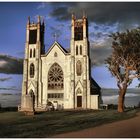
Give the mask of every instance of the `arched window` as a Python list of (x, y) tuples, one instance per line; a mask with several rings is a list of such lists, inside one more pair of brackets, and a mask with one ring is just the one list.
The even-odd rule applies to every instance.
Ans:
[(82, 92), (80, 88), (79, 88), (78, 87), (76, 94), (80, 94), (81, 96)]
[(82, 72), (82, 64), (80, 60), (78, 60), (76, 64), (76, 72), (78, 76), (80, 76)]
[(35, 101), (35, 95), (33, 90), (31, 89), (29, 93), (29, 94), (33, 100), (32, 99), (33, 107), (34, 109)]
[(48, 74), (48, 89), (63, 89), (64, 86), (63, 81), (64, 83), (64, 78), (62, 69), (59, 64), (55, 63), (50, 67)]
[(30, 49), (30, 59), (32, 56), (32, 49)]
[(35, 70), (33, 62), (30, 66), (30, 77), (33, 78), (34, 76), (34, 72)]
[(31, 89), (29, 93), (29, 94), (32, 98), (34, 95), (34, 93), (32, 89)]
[(78, 55), (78, 46), (76, 44), (76, 55)]
[(80, 45), (80, 55), (82, 55), (82, 45)]
[(34, 47), (33, 56), (34, 58), (35, 56), (35, 49)]

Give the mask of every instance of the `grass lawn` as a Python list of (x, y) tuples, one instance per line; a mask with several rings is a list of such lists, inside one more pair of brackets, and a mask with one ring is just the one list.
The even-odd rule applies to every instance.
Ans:
[(127, 119), (135, 116), (138, 110), (130, 110), (123, 113), (119, 113), (118, 114), (116, 110), (105, 110), (99, 111), (87, 110), (84, 110), (80, 111), (60, 111), (46, 112), (38, 114), (34, 116), (25, 116), (23, 113), (19, 112), (0, 112), (0, 138), (12, 138), (19, 137), (17, 138), (30, 137), (34, 138), (45, 137), (49, 137), (55, 134), (59, 134), (61, 133), (79, 130), (86, 128), (92, 127), (103, 124), (119, 120)]

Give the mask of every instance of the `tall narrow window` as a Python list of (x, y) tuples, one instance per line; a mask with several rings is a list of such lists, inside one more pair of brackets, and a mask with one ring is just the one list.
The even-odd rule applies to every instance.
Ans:
[(30, 66), (30, 77), (33, 78), (34, 76), (34, 72), (35, 70), (33, 62)]
[[(29, 93), (29, 94), (33, 100), (32, 101), (33, 105), (36, 105), (35, 104), (35, 98), (34, 91), (31, 89)], [(33, 106), (33, 107), (34, 107), (35, 106)]]
[(76, 55), (78, 55), (78, 46), (76, 44)]
[(32, 49), (30, 49), (30, 59), (32, 56)]
[(31, 89), (29, 93), (32, 98), (34, 95), (34, 93), (32, 89)]
[(34, 58), (35, 56), (35, 49), (34, 47), (33, 56)]
[(80, 55), (82, 55), (82, 46), (80, 44)]
[(82, 64), (80, 60), (78, 60), (76, 64), (76, 72), (78, 76), (81, 76), (82, 70)]
[(34, 30), (29, 30), (29, 44), (36, 44), (37, 38), (37, 30), (36, 29)]
[(75, 21), (74, 34), (74, 38), (76, 41), (83, 40), (83, 22), (78, 22), (80, 21), (76, 22)]

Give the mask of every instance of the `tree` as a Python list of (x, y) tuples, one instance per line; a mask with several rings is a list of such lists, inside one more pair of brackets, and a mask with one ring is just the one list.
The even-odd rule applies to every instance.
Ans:
[(107, 66), (112, 75), (117, 78), (117, 85), (119, 89), (118, 108), (118, 112), (123, 112), (124, 110), (124, 105), (125, 95), (128, 87), (131, 83), (134, 78), (139, 78), (140, 74), (140, 29), (138, 28), (136, 29), (128, 30), (125, 32), (118, 33), (120, 32), (118, 32), (111, 35), (110, 38), (111, 36), (113, 40), (112, 43), (112, 48), (113, 50), (111, 56), (108, 57), (106, 61)]

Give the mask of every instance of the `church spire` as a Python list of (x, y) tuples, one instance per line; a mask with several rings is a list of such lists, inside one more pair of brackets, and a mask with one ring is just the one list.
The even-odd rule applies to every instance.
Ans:
[(76, 18), (73, 12), (72, 14), (72, 20), (75, 20)]
[(27, 24), (30, 24), (30, 15), (28, 18)]
[(40, 16), (38, 16), (38, 23), (40, 23)]
[(85, 10), (83, 10), (83, 19), (86, 19), (87, 18)]

